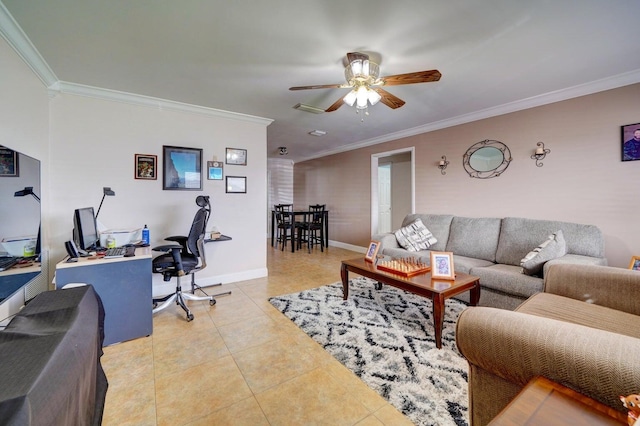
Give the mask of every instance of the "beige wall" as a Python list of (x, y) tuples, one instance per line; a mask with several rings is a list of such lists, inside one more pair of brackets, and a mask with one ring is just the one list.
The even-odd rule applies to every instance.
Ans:
[[(443, 213), (474, 217), (491, 216), (498, 217), (511, 216), (568, 221), (596, 225), (604, 232), (608, 263), (613, 266), (626, 267), (631, 256), (640, 254), (640, 226), (637, 222), (640, 198), (635, 187), (640, 180), (640, 161), (621, 162), (620, 126), (640, 121), (640, 83), (625, 87), (487, 119), (296, 164), (294, 170), (294, 199), (296, 206), (318, 201), (325, 202), (331, 211), (330, 240), (358, 246), (366, 246), (370, 238), (370, 159), (372, 154), (408, 147), (415, 147), (416, 165), (416, 212)], [(463, 154), (472, 144), (487, 139), (502, 141), (510, 148), (513, 160), (502, 176), (483, 180), (470, 178), (461, 165)], [(540, 140), (552, 151), (538, 168), (530, 157)], [(451, 162), (445, 175), (441, 175), (437, 164), (443, 154)]]

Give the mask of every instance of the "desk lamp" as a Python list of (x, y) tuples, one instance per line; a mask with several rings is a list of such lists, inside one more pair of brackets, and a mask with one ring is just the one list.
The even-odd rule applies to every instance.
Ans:
[(103, 196), (97, 212), (95, 217), (97, 221), (97, 218), (98, 216), (103, 203), (106, 196), (115, 196), (115, 192), (109, 187), (103, 187)]
[[(22, 190), (14, 192), (14, 197), (21, 197), (31, 195), (41, 204), (41, 200), (33, 191), (33, 187), (26, 187)], [(35, 252), (36, 252), (36, 261), (40, 261), (41, 241), (41, 225), (39, 225), (38, 235), (37, 236)]]
[(14, 194), (15, 198), (16, 197), (31, 195), (39, 202), (41, 201), (39, 197), (33, 192), (33, 187), (25, 187), (23, 190), (17, 191)]

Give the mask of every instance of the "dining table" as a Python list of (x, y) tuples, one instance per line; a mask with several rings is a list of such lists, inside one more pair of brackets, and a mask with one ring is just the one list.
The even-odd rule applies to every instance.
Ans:
[[(294, 208), (291, 212), (283, 212), (291, 216), (291, 223), (296, 223), (296, 217), (302, 218), (301, 222), (307, 221), (307, 218), (315, 213), (306, 209), (298, 209)], [(323, 226), (324, 246), (328, 248), (329, 238), (328, 234), (329, 226), (329, 211), (324, 209), (322, 213), (323, 215)], [(276, 213), (275, 209), (271, 209), (271, 246), (274, 247), (275, 245)], [(292, 241), (291, 247), (291, 251), (295, 252), (296, 243)]]

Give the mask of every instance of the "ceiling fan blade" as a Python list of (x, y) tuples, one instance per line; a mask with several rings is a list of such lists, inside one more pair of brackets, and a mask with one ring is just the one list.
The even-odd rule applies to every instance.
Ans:
[(361, 59), (364, 60), (369, 60), (369, 56), (363, 53), (357, 52), (349, 52), (351, 53), (347, 53), (347, 59), (349, 64), (350, 64), (355, 60)]
[(342, 106), (344, 104), (343, 97), (342, 97), (339, 99), (333, 104), (324, 111), (326, 112), (332, 112), (336, 110)]
[(377, 87), (371, 87), (371, 89), (375, 91), (382, 97), (380, 101), (387, 106), (394, 109), (401, 107), (406, 103), (404, 101), (392, 94), (381, 88)]
[(399, 85), (421, 83), (438, 81), (441, 77), (441, 73), (437, 70), (427, 70), (429, 71), (424, 71), (388, 76), (381, 78), (382, 82), (381, 85), (386, 86)]
[(328, 85), (318, 85), (304, 86), (290, 87), (289, 90), (299, 90), (318, 89), (339, 88), (341, 88), (345, 87), (345, 85), (343, 84), (330, 84)]

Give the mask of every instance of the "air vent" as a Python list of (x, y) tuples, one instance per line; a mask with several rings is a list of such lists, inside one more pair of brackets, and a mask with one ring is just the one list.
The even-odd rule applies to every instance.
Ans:
[(320, 137), (326, 135), (327, 132), (319, 130), (314, 130), (308, 133), (311, 135)]

